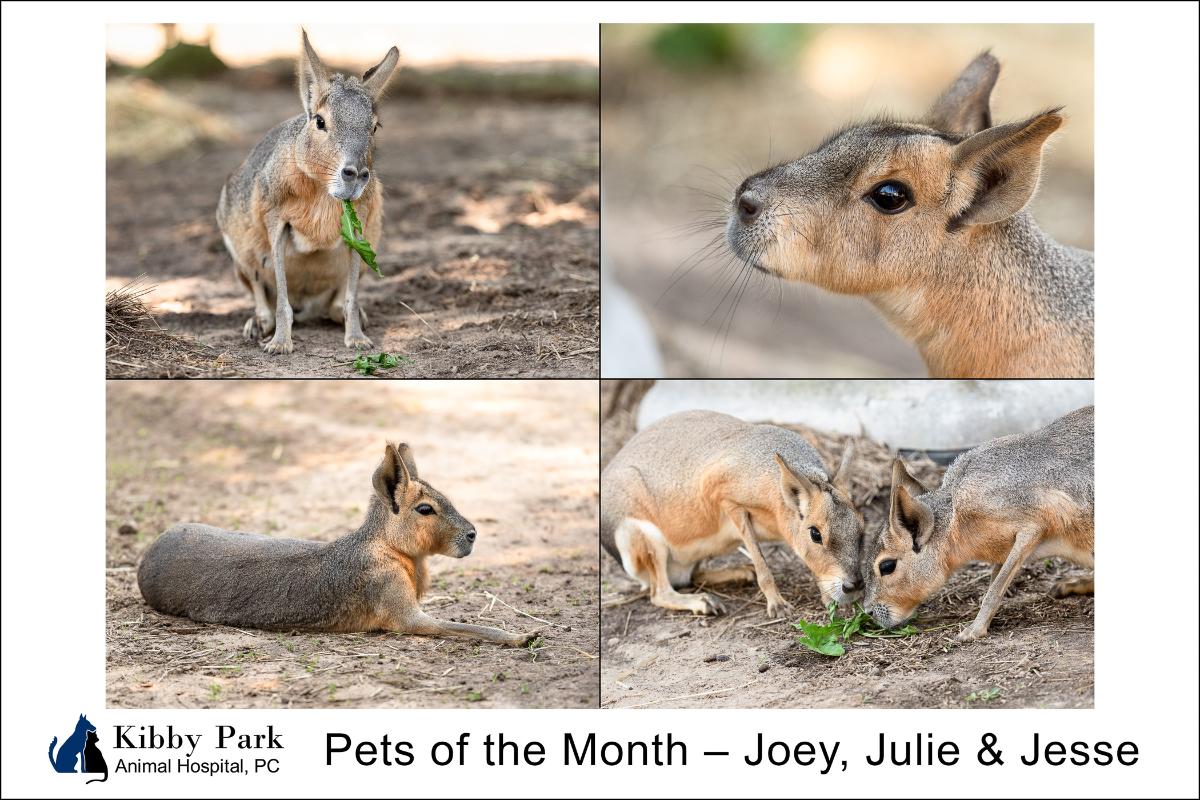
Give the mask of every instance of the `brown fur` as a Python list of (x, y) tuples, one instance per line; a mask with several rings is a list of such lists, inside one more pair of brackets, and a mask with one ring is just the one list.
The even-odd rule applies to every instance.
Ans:
[(381, 249), (383, 193), (378, 175), (374, 171), (374, 133), (378, 125), (377, 102), (400, 57), (395, 48), (361, 79), (329, 74), (304, 35), (298, 70), (303, 113), (277, 126), (255, 147), (222, 188), (216, 216), (238, 278), (254, 298), (254, 315), (244, 324), (243, 337), (258, 341), (269, 354), (292, 353), (292, 320), (323, 316), (345, 325), (344, 344), (352, 349), (372, 346), (363, 330), (367, 319), (357, 300), (359, 280), (367, 273), (367, 265), (341, 241), (342, 198), (353, 202), (366, 238), (378, 253)]
[[(911, 617), (918, 605), (944, 585), (949, 576), (970, 562), (986, 562), (997, 566), (975, 622), (958, 637), (965, 640), (983, 636), (1017, 570), (1031, 557), (1056, 555), (1090, 567), (1094, 557), (1094, 528), (1092, 460), (1093, 413), (1090, 407), (1075, 411), (1031, 434), (998, 438), (959, 457), (947, 472), (941, 488), (930, 492), (910, 476), (901, 459), (894, 462), (890, 512), (868, 570), (866, 608), (881, 625), (894, 626)], [(1057, 597), (1091, 590), (1093, 581), (1065, 581), (1053, 590)], [(890, 573), (883, 574), (884, 562), (895, 562)]]
[[(933, 378), (1091, 377), (1093, 369), (1093, 254), (1059, 244), (1042, 232), (1026, 210), (1041, 177), (1044, 145), (1066, 119), (1055, 108), (1020, 121), (992, 126), (989, 102), (1000, 64), (987, 52), (973, 61), (921, 122), (876, 120), (848, 127), (805, 156), (747, 177), (736, 191), (725, 236), (734, 254), (748, 265), (784, 280), (811, 283), (829, 291), (868, 298), (902, 336), (917, 346)], [(871, 202), (874, 189), (889, 181), (905, 184), (908, 203), (888, 214)]]
[(602, 481), (602, 543), (650, 592), (655, 605), (700, 613), (720, 613), (721, 603), (705, 593), (680, 594), (677, 590), (701, 578), (717, 583), (745, 579), (747, 569), (705, 570), (699, 566), (704, 560), (744, 547), (767, 602), (769, 616), (777, 616), (788, 608), (762, 555), (759, 541), (784, 541), (815, 575), (824, 602), (845, 600), (846, 594), (857, 590), (862, 521), (846, 490), (851, 448), (844, 454), (841, 466), (833, 479), (812, 447), (794, 432), (768, 425), (750, 425), (727, 415), (702, 410), (670, 416), (635, 436), (607, 466)]
[(426, 562), (430, 556), (467, 557), (473, 548), (477, 532), (444, 495), (419, 478), (411, 449), (405, 444), (388, 444), (372, 478), (373, 493), (361, 528), (325, 544), (226, 531), (195, 524), (176, 525), (152, 544), (138, 566), (138, 585), (149, 605), (162, 612), (184, 616), (202, 622), (263, 629), (344, 632), (378, 631), (478, 639), (511, 646), (525, 646), (536, 634), (514, 634), (492, 627), (437, 620), (424, 613), (419, 603), (430, 585)]

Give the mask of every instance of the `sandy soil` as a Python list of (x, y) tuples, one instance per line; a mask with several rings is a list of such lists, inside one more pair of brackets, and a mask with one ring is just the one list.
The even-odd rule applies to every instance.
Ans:
[[(384, 104), (376, 162), (386, 193), (384, 240), (377, 248), (383, 279), (367, 274), (360, 292), (375, 348), (409, 358), (387, 377), (595, 376), (598, 372), (598, 124), (595, 104), (392, 98)], [(217, 197), (226, 178), (267, 130), (299, 109), (294, 92), (278, 89), (252, 91), (215, 81), (176, 88), (183, 99), (230, 122), (236, 133), (226, 141), (200, 145), (156, 163), (110, 158), (107, 171), (107, 289), (113, 289), (142, 274), (156, 289), (146, 298), (164, 329), (193, 338), (206, 351), (210, 375), (351, 377), (352, 353), (343, 346), (341, 328), (330, 321), (299, 323), (294, 327), (295, 354), (272, 358), (241, 338), (242, 325), (252, 312), (251, 296), (237, 281), (214, 220)], [(177, 369), (172, 352), (161, 349), (121, 354), (145, 378), (196, 373)], [(117, 364), (122, 375), (134, 368)]]
[[(955, 643), (953, 636), (973, 619), (990, 578), (990, 567), (974, 565), (957, 574), (940, 593), (923, 605), (917, 621), (919, 635), (897, 639), (852, 639), (844, 656), (829, 659), (795, 643), (796, 632), (787, 621), (769, 621), (761, 594), (754, 586), (723, 587), (717, 591), (732, 611), (726, 617), (706, 618), (654, 608), (615, 560), (604, 553), (601, 565), (602, 707), (932, 707), (1092, 707), (1094, 703), (1094, 598), (1054, 600), (1047, 593), (1063, 576), (1088, 573), (1057, 559), (1031, 564), (1019, 573), (985, 639), (966, 644)], [(857, 439), (858, 458), (851, 477), (871, 533), (885, 519), (891, 452), (880, 443)], [(824, 619), (818, 592), (811, 574), (787, 548), (768, 544), (763, 549), (783, 596), (795, 603), (798, 617), (813, 621)], [(606, 463), (633, 432), (632, 414), (625, 410), (604, 421), (601, 451)], [(842, 450), (846, 439), (797, 428), (811, 440), (829, 464)], [(926, 460), (915, 464), (914, 474), (928, 485), (939, 480), (943, 469)], [(734, 555), (717, 561), (728, 564), (745, 562), (744, 556)]]
[[(107, 634), (107, 701), (117, 707), (596, 707), (599, 681), (596, 537), (597, 489), (596, 390), (594, 381), (517, 382), (387, 383), (369, 390), (352, 382), (138, 382), (108, 383)], [(481, 533), (475, 552), (464, 560), (434, 558), (426, 611), (442, 618), (523, 631), (543, 630), (543, 640), (530, 649), (507, 649), (488, 644), (389, 634), (295, 634), (232, 629), (159, 614), (144, 604), (136, 585), (136, 561), (158, 533), (177, 521), (199, 521), (228, 528), (325, 541), (359, 525), (370, 493), (370, 477), (388, 437), (412, 443), (422, 475), (446, 494)]]

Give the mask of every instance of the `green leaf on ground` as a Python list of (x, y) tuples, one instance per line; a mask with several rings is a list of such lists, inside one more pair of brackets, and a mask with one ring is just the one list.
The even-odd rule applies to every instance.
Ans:
[(796, 641), (809, 649), (826, 656), (836, 657), (845, 654), (845, 647), (837, 641), (839, 630), (841, 626), (835, 623), (824, 625), (801, 620), (794, 623), (795, 627), (803, 632), (803, 636), (796, 637)]
[(397, 367), (401, 361), (410, 361), (405, 357), (382, 352), (376, 355), (363, 354), (355, 358), (352, 363), (353, 369), (361, 374), (369, 376), (380, 370), (389, 369)]
[(914, 635), (919, 632), (914, 625), (906, 625), (898, 628), (886, 629), (880, 627), (858, 604), (854, 604), (852, 616), (843, 618), (837, 617), (837, 603), (830, 603), (828, 609), (828, 620), (826, 624), (812, 623), (801, 620), (792, 624), (804, 634), (796, 638), (797, 643), (823, 655), (835, 657), (845, 654), (845, 648), (842, 642), (848, 641), (855, 636), (870, 638), (901, 638)]

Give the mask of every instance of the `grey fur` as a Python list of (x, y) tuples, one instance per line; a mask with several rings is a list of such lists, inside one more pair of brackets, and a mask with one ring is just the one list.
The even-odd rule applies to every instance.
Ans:
[[(926, 491), (899, 469), (916, 508), (926, 520), (912, 536), (923, 544), (902, 548), (927, 592), (935, 591), (947, 577), (941, 553), (957, 513), (1014, 519), (1012, 535), (1019, 540), (1026, 515), (1033, 524), (1045, 493), (1062, 492), (1087, 517), (1094, 516), (1094, 407), (1088, 406), (1072, 412), (1034, 432), (997, 438), (960, 455), (948, 468), (939, 487)], [(880, 576), (877, 561), (883, 551), (890, 522), (885, 520), (872, 540), (863, 571), (866, 589), (864, 608), (886, 627), (901, 623), (886, 605), (875, 601), (887, 576)], [(983, 635), (998, 602), (998, 596), (989, 608), (987, 603), (966, 639)], [(1041, 532), (1031, 527), (1031, 545), (1036, 546)]]
[[(861, 521), (854, 509), (832, 499), (831, 476), (817, 451), (799, 434), (777, 426), (749, 423), (721, 413), (696, 410), (669, 415), (634, 435), (604, 469), (601, 479), (601, 545), (620, 562), (621, 558), (614, 538), (618, 526), (633, 513), (638, 497), (698, 496), (697, 475), (715, 469), (735, 487), (730, 499), (745, 508), (762, 508), (768, 499), (778, 500), (780, 468), (775, 455), (782, 457), (792, 472), (807, 479), (829, 495), (829, 530), (825, 532), (825, 544), (850, 580), (857, 580), (862, 532)], [(763, 497), (764, 488), (775, 493), (771, 498)], [(796, 516), (793, 525), (800, 526), (802, 521)]]
[[(367, 265), (341, 242), (338, 227), (341, 201), (357, 201), (370, 189), (364, 203), (383, 203), (373, 165), (377, 102), (400, 57), (395, 46), (363, 79), (327, 72), (304, 33), (298, 73), (302, 113), (272, 128), (228, 179), (221, 191), (216, 216), (239, 279), (254, 297), (255, 311), (242, 330), (246, 340), (258, 340), (268, 353), (284, 354), (292, 352), (291, 321), (322, 315), (345, 324), (345, 346), (360, 349), (373, 345), (363, 331), (367, 317), (357, 302), (358, 282)], [(364, 235), (378, 248), (383, 211), (376, 209), (364, 222)], [(312, 189), (296, 190), (298, 180), (313, 181), (325, 191), (313, 202)]]
[(1032, 491), (1045, 489), (1062, 491), (1090, 512), (1094, 509), (1094, 406), (1088, 406), (1072, 412), (1031, 433), (1010, 435), (989, 441), (958, 456), (947, 469), (938, 488), (916, 497), (933, 512), (934, 525), (933, 540), (945, 535), (954, 509), (954, 497), (963, 493), (987, 497), (999, 508), (1018, 508), (1027, 505)]
[[(364, 522), (358, 529), (328, 543), (276, 538), (252, 533), (228, 531), (194, 522), (173, 525), (148, 548), (138, 567), (138, 585), (146, 602), (158, 611), (207, 623), (271, 630), (351, 631), (380, 629), (411, 633), (466, 636), (519, 646), (533, 638), (482, 626), (440, 622), (424, 615), (418, 604), (419, 594), (397, 583), (397, 566), (380, 553), (397, 553), (421, 565), (428, 554), (465, 558), (473, 549), (475, 529), (440, 491), (415, 477), (415, 463), (408, 472), (400, 466), (400, 458), (412, 465), (411, 455), (403, 445), (398, 453), (390, 445), (376, 474), (375, 486)], [(397, 504), (411, 481), (420, 491), (407, 493), (435, 506), (439, 534), (433, 542), (422, 543), (410, 533), (415, 509)]]
[[(865, 296), (901, 333), (916, 343), (935, 377), (1091, 377), (1093, 356), (1093, 253), (1054, 242), (1024, 209), (1039, 182), (1041, 143), (1062, 123), (1056, 109), (1012, 125), (991, 127), (989, 97), (999, 66), (986, 52), (970, 65), (921, 122), (880, 118), (841, 129), (808, 155), (749, 176), (735, 193), (726, 228), (727, 244), (749, 266), (784, 279), (811, 282), (831, 291)], [(893, 216), (882, 215), (865, 200), (871, 188), (895, 173), (889, 164), (949, 163), (944, 182), (933, 192), (923, 186), (912, 207)], [(971, 363), (948, 372), (939, 351), (952, 333), (962, 340), (952, 351)], [(753, 218), (744, 218), (738, 207), (744, 198), (760, 209)], [(923, 314), (948, 312), (954, 319), (922, 318)], [(1021, 364), (1008, 369), (994, 366), (1001, 359)], [(980, 341), (980, 331), (995, 337), (993, 341)]]

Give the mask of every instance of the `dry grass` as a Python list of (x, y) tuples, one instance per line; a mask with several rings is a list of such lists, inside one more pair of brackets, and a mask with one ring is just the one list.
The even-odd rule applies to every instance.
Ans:
[(234, 137), (233, 125), (222, 116), (202, 109), (146, 80), (132, 79), (111, 81), (106, 85), (106, 153), (109, 158), (129, 158), (143, 162), (154, 162), (184, 152), (200, 143), (227, 141)]
[(155, 288), (140, 277), (108, 292), (105, 299), (106, 333), (106, 378), (150, 378), (221, 377), (236, 374), (231, 366), (210, 347), (189, 338), (164, 331), (143, 300)]

